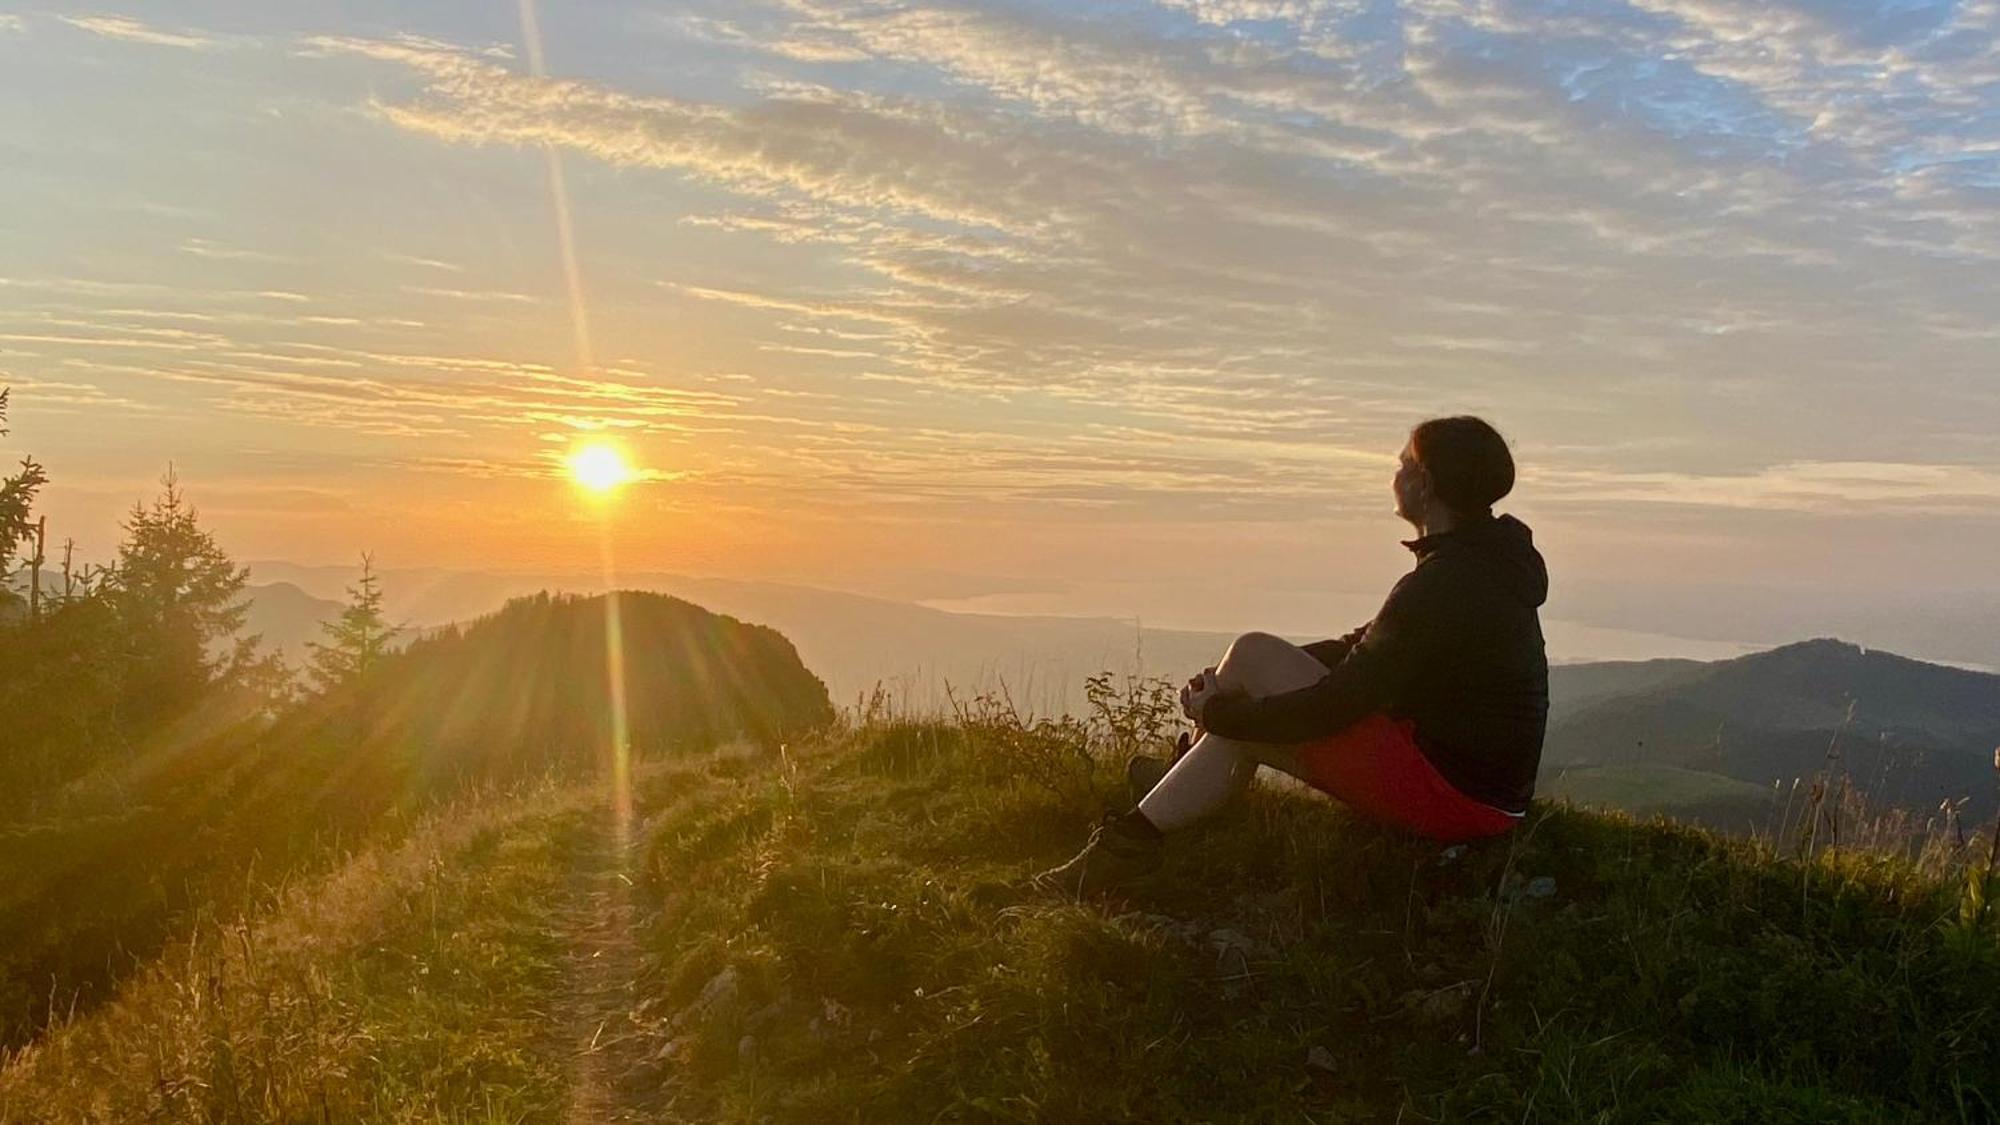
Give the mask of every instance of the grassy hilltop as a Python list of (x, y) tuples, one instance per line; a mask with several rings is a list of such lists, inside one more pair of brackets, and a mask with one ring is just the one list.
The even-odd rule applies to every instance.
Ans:
[(636, 771), (632, 808), (620, 810), (597, 782), (554, 782), (460, 800), (235, 919), (204, 921), (130, 977), (116, 999), (50, 1030), (0, 1068), (0, 1121), (90, 1120), (1403, 1121), (1989, 1121), (2000, 1114), (2000, 912), (1985, 902), (1984, 840), (1893, 858), (1800, 841), (1756, 842), (1543, 804), (1515, 838), (1448, 853), (1362, 824), (1311, 794), (1261, 788), (1234, 814), (1183, 839), (1160, 878), (1116, 901), (1074, 905), (1030, 894), (1022, 877), (1069, 854), (1112, 791), (1116, 755), (1151, 739), (1160, 712), (1143, 693), (1101, 693), (1093, 720), (1031, 723), (984, 699), (950, 722), (897, 719), (875, 709), (771, 752), (745, 748), (656, 758)]
[[(780, 634), (664, 596), (626, 591), (611, 615), (605, 598), (539, 596), (519, 599), (487, 618), (422, 639), (339, 689), (308, 697), (269, 720), (201, 721), (203, 711), (104, 754), (95, 768), (64, 784), (11, 786), (0, 803), (0, 1051), (26, 1042), (52, 1014), (85, 1011), (114, 993), (117, 982), (184, 938), (192, 918), (250, 910), (280, 887), (326, 872), (344, 853), (398, 842), (440, 804), (549, 777), (573, 780), (611, 775), (606, 634), (625, 641), (626, 727), (641, 746), (702, 746), (735, 739), (770, 745), (835, 718), (824, 688)], [(0, 759), (14, 750), (0, 728)]]

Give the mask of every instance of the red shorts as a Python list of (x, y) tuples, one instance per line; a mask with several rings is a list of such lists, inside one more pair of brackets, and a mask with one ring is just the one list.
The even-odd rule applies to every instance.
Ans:
[(1521, 819), (1463, 794), (1442, 777), (1416, 744), (1413, 721), (1376, 712), (1334, 734), (1298, 747), (1298, 756), (1309, 783), (1361, 813), (1436, 840), (1452, 842), (1496, 835), (1510, 829)]

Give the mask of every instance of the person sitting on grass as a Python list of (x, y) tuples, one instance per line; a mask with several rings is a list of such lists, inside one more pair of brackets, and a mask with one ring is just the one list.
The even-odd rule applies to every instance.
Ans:
[(1426, 420), (1411, 431), (1392, 482), (1397, 514), (1417, 528), (1418, 537), (1403, 543), (1417, 558), (1369, 623), (1342, 637), (1300, 647), (1261, 631), (1244, 634), (1181, 691), (1181, 706), (1199, 734), (1171, 766), (1155, 761), (1151, 778), (1134, 762), (1136, 808), (1106, 816), (1076, 858), (1033, 879), (1043, 889), (1081, 897), (1151, 874), (1159, 865), (1164, 837), (1218, 812), (1246, 789), (1260, 765), (1274, 767), (1344, 802), (1359, 813), (1434, 840), (1456, 842), (1506, 833), (1523, 817), (1533, 793), (1549, 709), (1547, 660), (1537, 612), (1549, 590), (1546, 567), (1525, 524), (1490, 508), (1512, 490), (1515, 468), (1505, 440), (1483, 419), (1463, 416)]

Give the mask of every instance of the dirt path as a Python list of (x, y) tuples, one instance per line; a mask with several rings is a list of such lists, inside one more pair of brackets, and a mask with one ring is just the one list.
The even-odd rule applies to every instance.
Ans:
[(565, 1049), (571, 1054), (573, 1078), (564, 1120), (576, 1124), (659, 1119), (630, 1105), (619, 1094), (619, 1079), (631, 1069), (629, 1056), (637, 1040), (635, 980), (642, 961), (637, 928), (636, 846), (610, 809), (605, 808), (587, 846), (579, 851), (562, 917), (569, 947), (565, 989), (557, 1012)]

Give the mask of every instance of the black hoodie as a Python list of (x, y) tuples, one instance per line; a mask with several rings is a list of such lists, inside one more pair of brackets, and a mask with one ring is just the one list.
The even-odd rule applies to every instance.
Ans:
[(1222, 736), (1266, 743), (1298, 743), (1333, 734), (1374, 711), (1414, 719), (1418, 746), (1441, 775), (1464, 794), (1510, 812), (1524, 812), (1532, 795), (1545, 732), (1548, 703), (1548, 670), (1537, 610), (1548, 594), (1547, 570), (1526, 525), (1510, 515), (1481, 517), (1451, 530), (1404, 543), (1418, 557), (1416, 567), (1396, 583), (1373, 620), (1347, 637), (1306, 646), (1331, 671), (1312, 686), (1258, 699), (1237, 692), (1216, 695), (1203, 707), (1201, 726)]

